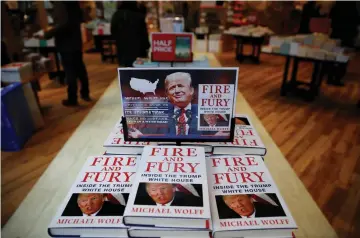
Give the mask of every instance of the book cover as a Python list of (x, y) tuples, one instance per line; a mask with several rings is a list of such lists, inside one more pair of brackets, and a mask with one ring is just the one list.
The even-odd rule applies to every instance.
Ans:
[(210, 196), (210, 200), (213, 225), (214, 237), (222, 237), (235, 234), (236, 231), (236, 237), (263, 235), (280, 237), (285, 236), (291, 236), (291, 232), (297, 227), (294, 220), (269, 172), (260, 156), (228, 156), (211, 156), (207, 162)]
[(48, 227), (49, 236), (93, 236), (103, 235), (109, 237), (127, 237), (127, 230), (123, 223), (123, 214), (136, 172), (137, 164), (138, 160), (137, 156), (128, 156), (121, 155), (117, 156), (92, 156), (88, 158), (62, 204)]
[(103, 146), (106, 148), (106, 154), (141, 154), (143, 150), (143, 147), (149, 145), (156, 145), (156, 143), (155, 142), (135, 141), (125, 141), (124, 136), (122, 124), (118, 121), (115, 126), (105, 141)]
[[(181, 146), (200, 147), (204, 148), (206, 154), (211, 154), (212, 152), (212, 147), (211, 143), (201, 142), (183, 142), (182, 141)], [(158, 142), (157, 145), (162, 146), (176, 146), (176, 142)]]
[(225, 154), (230, 155), (228, 154), (235, 155), (243, 154), (252, 155), (260, 155), (262, 156), (266, 154), (266, 148), (251, 121), (248, 115), (238, 114), (235, 117), (235, 125), (234, 138), (233, 142), (226, 142), (212, 143), (213, 149), (213, 154)]
[(128, 134), (129, 140), (136, 141), (153, 141), (157, 142), (164, 141), (169, 142), (173, 141), (194, 142), (207, 142), (230, 141), (231, 120), (234, 116), (237, 88), (237, 78), (238, 72), (237, 68), (226, 68), (221, 68), (119, 68), (118, 70), (123, 110), (127, 125), (129, 129)]
[(192, 45), (193, 33), (169, 33), (157, 32), (151, 34), (151, 40), (152, 46), (151, 50), (152, 54), (152, 61), (173, 62), (191, 62), (193, 57), (192, 54)]
[(210, 229), (210, 219), (209, 200), (207, 182), (207, 178), (204, 149), (199, 147), (146, 146), (142, 155), (137, 174), (129, 200), (128, 205), (125, 210), (124, 221), (128, 225), (160, 227), (189, 228)]

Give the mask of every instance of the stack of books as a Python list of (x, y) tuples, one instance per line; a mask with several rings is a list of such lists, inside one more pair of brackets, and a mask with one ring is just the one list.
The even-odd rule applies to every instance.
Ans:
[[(131, 154), (107, 154), (89, 157), (61, 206), (48, 227), (49, 236), (110, 237), (263, 237), (291, 238), (296, 224), (265, 164), (262, 157), (250, 153), (265, 154), (266, 150), (255, 129), (246, 115), (238, 115), (235, 142), (227, 144), (211, 143), (212, 153), (206, 154), (204, 148), (195, 143), (184, 146), (161, 145), (157, 143), (142, 145), (129, 145), (136, 142), (123, 142), (121, 122), (116, 124), (105, 144), (107, 151), (112, 147)], [(237, 141), (245, 140), (242, 144)]]
[[(266, 152), (266, 148), (256, 130), (249, 117), (243, 114), (239, 114), (235, 116), (235, 125), (234, 138), (233, 142), (222, 142), (218, 143), (202, 142), (182, 142), (182, 146), (197, 146), (204, 147), (206, 154), (224, 154), (239, 155), (244, 154), (265, 156)], [(114, 154), (141, 154), (144, 146), (151, 145), (175, 145), (175, 142), (143, 142), (125, 141), (124, 138), (122, 125), (119, 119), (103, 145), (106, 150), (105, 153), (109, 155)]]
[(224, 31), (224, 34), (239, 36), (256, 37), (263, 37), (267, 35), (272, 35), (275, 33), (272, 31), (267, 27), (258, 26), (250, 25), (245, 25), (247, 26), (234, 27), (230, 27), (228, 30)]
[(322, 34), (315, 33), (313, 34), (297, 35), (284, 37), (280, 36), (271, 36), (268, 45), (262, 47), (262, 52), (269, 53), (275, 53), (294, 56), (311, 58), (313, 59), (333, 61), (340, 62), (348, 62), (351, 55), (347, 53), (345, 48), (340, 47), (341, 40), (331, 39), (327, 36)]

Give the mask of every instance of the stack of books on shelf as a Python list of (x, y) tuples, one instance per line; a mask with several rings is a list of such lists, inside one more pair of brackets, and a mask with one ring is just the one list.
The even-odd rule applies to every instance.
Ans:
[(330, 39), (327, 35), (316, 33), (312, 34), (308, 34), (289, 36), (285, 37), (279, 36), (274, 36), (270, 37), (269, 45), (262, 47), (262, 52), (269, 53), (276, 53), (286, 55), (290, 55), (294, 56), (311, 58), (320, 60), (324, 60), (340, 62), (348, 62), (350, 58), (350, 54), (346, 52), (345, 48), (340, 47), (340, 40)]
[[(279, 238), (292, 237), (296, 224), (264, 162), (264, 158), (258, 155), (265, 155), (266, 149), (247, 115), (237, 115), (234, 142), (220, 143), (188, 143), (184, 146), (165, 145), (160, 143), (135, 144), (144, 142), (124, 142), (121, 122), (117, 122), (111, 133), (104, 144), (107, 152), (113, 147), (112, 154), (107, 154), (89, 157), (71, 188), (63, 203), (59, 208), (48, 228), (49, 236), (110, 237), (266, 237)], [(205, 144), (211, 147), (211, 153), (205, 153)]]
[(245, 25), (247, 26), (234, 27), (230, 27), (228, 30), (224, 31), (224, 34), (239, 36), (257, 37), (261, 37), (274, 34), (273, 30), (272, 32), (268, 27), (257, 26), (251, 25)]

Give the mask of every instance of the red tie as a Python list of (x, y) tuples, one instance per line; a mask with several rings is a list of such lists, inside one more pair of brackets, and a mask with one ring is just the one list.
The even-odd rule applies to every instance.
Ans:
[(178, 126), (177, 135), (185, 135), (186, 133), (185, 134), (186, 129), (185, 116), (185, 109), (180, 109), (181, 111), (180, 115), (178, 119)]

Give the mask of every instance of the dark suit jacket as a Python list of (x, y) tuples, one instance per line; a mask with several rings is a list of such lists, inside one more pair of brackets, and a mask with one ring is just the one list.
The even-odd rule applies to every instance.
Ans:
[[(286, 216), (284, 211), (283, 210), (280, 206), (274, 206), (270, 204), (265, 204), (257, 202), (254, 202), (255, 210), (256, 208), (255, 216), (256, 218), (261, 217), (271, 217)], [(237, 213), (231, 210), (226, 216), (227, 217), (221, 217), (224, 218), (228, 219), (235, 218), (241, 218)]]
[(55, 43), (56, 47), (59, 52), (65, 52), (82, 51), (82, 45), (81, 30), (80, 25), (82, 21), (82, 12), (79, 3), (75, 1), (71, 2), (55, 1), (53, 3), (53, 14), (52, 14), (54, 22), (53, 28), (45, 33), (43, 37), (48, 38), (55, 37)]
[[(97, 214), (96, 216), (122, 216), (124, 212), (125, 207), (123, 205), (119, 205), (113, 204), (109, 202), (105, 201), (101, 209)], [(80, 209), (79, 207), (69, 206), (67, 206), (64, 210), (62, 216), (83, 216), (83, 214)]]
[[(191, 122), (190, 120), (188, 135), (198, 135), (201, 133), (197, 130), (198, 122), (197, 116), (198, 114), (198, 105), (196, 104), (192, 104), (191, 107)], [(174, 117), (174, 107), (170, 102), (169, 105), (169, 109), (168, 120), (169, 126), (168, 131), (169, 135), (174, 136), (176, 136), (176, 120), (172, 117)]]
[[(198, 207), (203, 206), (203, 203), (202, 198), (201, 198), (191, 195), (186, 194), (182, 192), (175, 192), (175, 196), (173, 201), (170, 206), (191, 206)], [(156, 204), (147, 194), (144, 196), (137, 196), (134, 203), (137, 205), (156, 205)]]
[(180, 136), (182, 135), (176, 135), (176, 122), (174, 118), (174, 106), (170, 103), (168, 103), (168, 119), (167, 117), (168, 124), (167, 122), (168, 126), (167, 128), (147, 128), (141, 129), (141, 132), (146, 135), (147, 134), (157, 134), (162, 135), (160, 134), (168, 135), (172, 137), (181, 138), (187, 138), (192, 136), (197, 137), (202, 133), (197, 130), (198, 123), (198, 119), (197, 117), (198, 111), (198, 105), (196, 104), (192, 104), (191, 107), (191, 121), (189, 125), (189, 128), (188, 135)]

